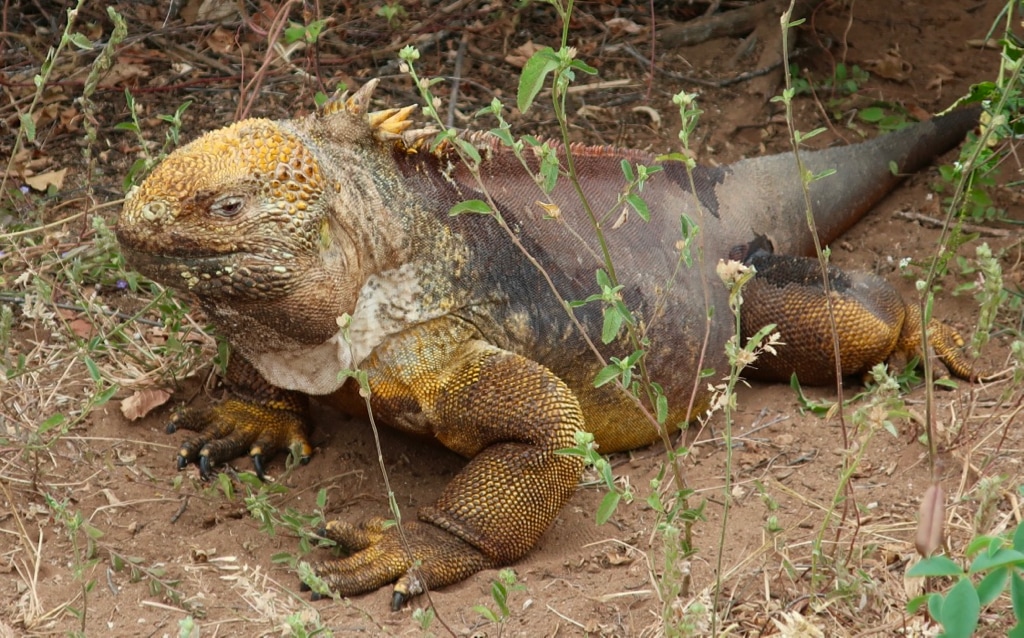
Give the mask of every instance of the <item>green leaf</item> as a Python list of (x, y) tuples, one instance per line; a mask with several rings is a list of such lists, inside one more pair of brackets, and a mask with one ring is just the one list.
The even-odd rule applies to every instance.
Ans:
[(801, 143), (823, 133), (827, 129), (823, 127), (819, 127), (804, 133), (797, 132), (796, 135), (798, 143)]
[(463, 153), (470, 158), (475, 165), (481, 164), (481, 157), (478, 150), (471, 143), (464, 139), (456, 137), (453, 140)]
[[(1010, 596), (1014, 612), (1014, 616), (1019, 619), (1024, 619), (1024, 578), (1016, 571), (1011, 572), (1010, 591)], [(1022, 626), (1019, 623), (1018, 627)]]
[(492, 597), (498, 606), (502, 617), (508, 617), (510, 614), (507, 604), (507, 589), (503, 584), (498, 581), (492, 581), (491, 593)]
[(977, 592), (981, 606), (987, 606), (997, 599), (1005, 587), (1007, 579), (1009, 575), (1009, 568), (1005, 567), (1001, 567), (994, 570), (982, 579), (977, 588)]
[(499, 128), (490, 129), (490, 134), (498, 138), (505, 145), (509, 147), (514, 146), (514, 140), (511, 135), (511, 134), (507, 129)]
[(595, 387), (600, 387), (612, 381), (621, 375), (621, 370), (617, 365), (611, 364), (606, 366), (596, 374), (593, 383)]
[(1002, 548), (991, 554), (981, 554), (974, 559), (968, 570), (971, 574), (1009, 566), (1018, 566), (1024, 564), (1024, 554), (1013, 549)]
[(1015, 550), (1019, 551), (1024, 552), (1024, 525), (1019, 525), (1014, 532), (1012, 540), (1012, 545)]
[(633, 170), (632, 166), (628, 160), (623, 159), (620, 165), (624, 176), (629, 183), (634, 182), (636, 178)]
[(88, 371), (90, 377), (94, 383), (99, 383), (102, 377), (99, 369), (96, 363), (90, 357), (86, 356), (84, 359), (84, 362)]
[(99, 407), (104, 405), (116, 394), (119, 389), (118, 385), (113, 385), (99, 393), (93, 397), (92, 401), (93, 407)]
[(595, 75), (598, 73), (597, 69), (588, 65), (580, 60), (576, 59), (569, 64), (570, 68), (578, 70), (590, 75)]
[(284, 39), (286, 44), (291, 44), (304, 38), (306, 31), (303, 25), (292, 22), (292, 26), (290, 26), (284, 30)]
[(668, 402), (667, 397), (663, 394), (659, 394), (656, 399), (656, 418), (658, 423), (663, 425), (666, 422), (668, 414)]
[(924, 594), (911, 599), (907, 604), (907, 613), (912, 616), (915, 615), (922, 605), (922, 604), (927, 603), (932, 596), (936, 594)]
[(537, 51), (526, 63), (521, 74), (517, 95), (517, 106), (522, 113), (526, 113), (532, 105), (537, 95), (545, 83), (547, 75), (558, 67), (558, 58), (552, 48), (546, 47)]
[(965, 574), (958, 564), (942, 554), (924, 559), (906, 571), (906, 576), (913, 577), (956, 576)]
[(543, 178), (542, 190), (547, 194), (551, 193), (556, 185), (560, 170), (560, 168), (557, 155), (545, 146), (546, 153), (543, 154), (541, 162), (540, 172)]
[(936, 594), (932, 594), (928, 599), (928, 603), (927, 607), (929, 615), (934, 619), (938, 620), (941, 619), (942, 607), (945, 602), (943, 596)]
[(655, 158), (656, 161), (661, 162), (666, 162), (673, 161), (678, 162), (687, 163), (689, 159), (686, 155), (681, 153), (675, 152), (674, 153), (670, 153), (658, 155)]
[(477, 605), (472, 607), (473, 610), (482, 616), (488, 621), (494, 623), (498, 623), (499, 619), (494, 611), (483, 605)]
[(34, 121), (33, 121), (30, 113), (22, 113), (19, 117), (22, 128), (25, 132), (26, 139), (30, 142), (35, 142), (36, 130)]
[(465, 213), (490, 214), (493, 212), (490, 207), (485, 201), (473, 199), (461, 202), (451, 207), (449, 211), (449, 216), (456, 216)]
[(93, 44), (84, 34), (75, 32), (69, 35), (69, 40), (73, 45), (82, 50), (90, 50), (93, 48)]
[(954, 585), (946, 596), (941, 608), (941, 615), (937, 618), (942, 624), (947, 638), (969, 638), (977, 627), (981, 608), (978, 593), (973, 586), (970, 580), (964, 578)]
[(61, 413), (55, 413), (41, 423), (37, 428), (37, 435), (41, 435), (53, 428), (64, 423), (66, 417)]
[(629, 193), (625, 199), (645, 222), (649, 222), (650, 218), (650, 211), (645, 201), (638, 195), (634, 193)]
[(598, 508), (596, 514), (596, 521), (598, 525), (604, 524), (614, 513), (622, 496), (617, 491), (611, 491), (606, 494)]
[(882, 120), (886, 115), (884, 109), (877, 107), (870, 107), (860, 110), (858, 114), (860, 120), (870, 123), (876, 123)]
[(306, 29), (306, 43), (315, 43), (326, 25), (327, 21), (326, 19), (321, 19), (310, 22)]
[(604, 310), (604, 319), (601, 338), (604, 344), (608, 344), (615, 340), (618, 336), (623, 323), (623, 315), (614, 307), (609, 307)]

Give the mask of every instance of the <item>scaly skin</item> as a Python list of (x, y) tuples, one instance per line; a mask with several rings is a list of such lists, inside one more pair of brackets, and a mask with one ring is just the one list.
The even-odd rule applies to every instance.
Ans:
[[(288, 121), (247, 120), (206, 135), (173, 153), (127, 200), (116, 232), (127, 258), (143, 273), (190, 296), (202, 307), (234, 349), (228, 373), (236, 398), (206, 411), (186, 412), (173, 425), (201, 431), (181, 447), (178, 466), (197, 461), (204, 476), (217, 464), (248, 452), (261, 473), (263, 456), (297, 444), (307, 456), (305, 396), (315, 396), (341, 407), (360, 406), (359, 388), (342, 372), (357, 368), (365, 372), (376, 421), (438, 441), (470, 460), (435, 503), (405, 527), (412, 554), (406, 555), (396, 529), (374, 520), (361, 525), (334, 522), (324, 531), (352, 554), (316, 567), (332, 589), (347, 596), (395, 583), (394, 607), (423, 589), (459, 581), (479, 569), (511, 563), (527, 553), (574, 490), (582, 469), (579, 460), (554, 453), (573, 444), (576, 429), (589, 430), (604, 453), (649, 444), (659, 436), (629, 400), (612, 386), (592, 387), (599, 364), (543, 278), (490, 215), (448, 216), (452, 204), (486, 196), (448, 143), (432, 151), (424, 133), (409, 131), (411, 109), (368, 112), (373, 81), (349, 99), (334, 100), (320, 114)], [(654, 157), (635, 151), (581, 147), (572, 149), (584, 191), (602, 220), (612, 260), (621, 277), (622, 293), (650, 347), (645, 364), (671, 399), (668, 427), (680, 427), (707, 408), (710, 398), (698, 370), (727, 371), (722, 348), (731, 331), (723, 288), (713, 273), (716, 262), (760, 234), (769, 235), (780, 254), (805, 255), (812, 251), (796, 167), (789, 156), (765, 157), (694, 171), (693, 182), (679, 164), (665, 164), (641, 192), (653, 213), (649, 223), (632, 217), (611, 225), (621, 212), (621, 160), (654, 165)], [(509, 226), (566, 300), (584, 299), (595, 293), (600, 251), (575, 191), (566, 179), (559, 180), (544, 209), (534, 180), (511, 153), (481, 134), (464, 135), (481, 153), (480, 178)], [(888, 164), (910, 173), (958, 142), (976, 121), (977, 112), (963, 112), (870, 142), (805, 154), (808, 171), (837, 166), (842, 176), (813, 183), (812, 197), (823, 242), (831, 240), (898, 182)], [(795, 296), (764, 276), (746, 294), (749, 309), (781, 300), (780, 319)], [(704, 258), (691, 268), (682, 265), (679, 240), (682, 215), (700, 227)], [(840, 292), (856, 318), (839, 326), (845, 348), (865, 339), (863, 301)], [(812, 378), (833, 366), (820, 347), (813, 347), (796, 362)], [(592, 336), (599, 335), (603, 310), (593, 302), (573, 311)], [(604, 356), (627, 356), (632, 347), (622, 337), (601, 348)], [(911, 323), (886, 314), (879, 321), (896, 334)], [(897, 347), (889, 340), (866, 358), (885, 361)], [(798, 330), (782, 338), (802, 352)], [(698, 390), (692, 411), (680, 397), (688, 397), (695, 383)], [(525, 160), (535, 172), (540, 161), (528, 148)], [(821, 306), (812, 294), (800, 308)], [(895, 340), (912, 349), (914, 335)]]
[[(774, 255), (761, 251), (744, 260), (754, 266), (758, 274), (744, 290), (746, 302), (740, 318), (744, 335), (754, 334), (766, 323), (775, 323), (779, 332), (787, 336), (777, 355), (763, 354), (745, 374), (749, 379), (784, 380), (795, 372), (803, 384), (821, 385), (835, 382), (835, 368), (832, 345), (832, 333), (819, 264), (815, 259)], [(921, 357), (922, 336), (920, 310), (916, 304), (908, 303), (885, 281), (870, 273), (848, 272), (829, 266), (829, 285), (833, 295), (833, 311), (839, 330), (840, 354), (843, 376), (864, 376), (876, 363), (887, 362), (893, 369), (901, 369), (914, 357)], [(928, 328), (928, 343), (941, 363), (956, 376), (973, 381), (979, 377), (961, 351), (964, 341), (956, 331), (932, 318)]]

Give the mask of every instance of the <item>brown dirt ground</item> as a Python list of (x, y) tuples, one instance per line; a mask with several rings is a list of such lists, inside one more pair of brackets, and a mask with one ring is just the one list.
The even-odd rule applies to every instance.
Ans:
[[(232, 499), (172, 466), (178, 436), (163, 435), (168, 406), (130, 424), (118, 410), (120, 401), (156, 377), (124, 374), (118, 394), (45, 449), (26, 453), (26, 438), (54, 411), (75, 412), (89, 392), (88, 372), (65, 336), (76, 310), (17, 306), (10, 362), (25, 354), (31, 372), (1, 386), (0, 451), (0, 636), (66, 634), (82, 627), (69, 608), (84, 609), (86, 636), (171, 636), (191, 609), (204, 636), (280, 635), (285, 617), (296, 612), (340, 635), (422, 634), (410, 608), (392, 614), (385, 590), (347, 600), (311, 603), (297, 592), (297, 575), (271, 561), (271, 555), (297, 550), (292, 534), (265, 534), (237, 495)], [(724, 533), (723, 592), (731, 635), (775, 635), (786, 613), (798, 612), (827, 635), (927, 635), (922, 615), (907, 617), (904, 569), (911, 558), (917, 509), (930, 475), (917, 419), (897, 420), (898, 437), (881, 432), (851, 445), (867, 445), (852, 483), (856, 506), (824, 532), (824, 553), (842, 558), (837, 580), (810, 584), (811, 544), (836, 493), (844, 448), (838, 421), (803, 413), (788, 387), (759, 385), (742, 389), (736, 419), (733, 506)], [(664, 456), (658, 447), (612, 457), (617, 472), (638, 496), (600, 528), (592, 520), (604, 492), (592, 483), (580, 489), (533, 552), (514, 566), (523, 589), (510, 595), (511, 617), (502, 629), (485, 621), (473, 606), (490, 605), (491, 570), (431, 594), (440, 617), (457, 635), (660, 635), (669, 617), (698, 602), (709, 606), (722, 527), (723, 449), (720, 416), (698, 436), (685, 465), (686, 479), (706, 505), (706, 520), (693, 527), (697, 554), (680, 565), (691, 573), (687, 595), (663, 602), (655, 589), (663, 554), (654, 514), (644, 503)], [(72, 102), (92, 56), (82, 54), (55, 74), (56, 118), (42, 127), (34, 155), (68, 171), (60, 197), (45, 214), (48, 222), (88, 209), (82, 188), (90, 180), (100, 202), (118, 200), (122, 176), (139, 151), (130, 137), (111, 128), (127, 118), (123, 89), (128, 86), (149, 115), (170, 112), (186, 98), (197, 101), (186, 114), (185, 139), (232, 120), (240, 88), (263, 63), (262, 35), (276, 6), (255, 6), (252, 27), (175, 18), (162, 27), (168, 2), (114, 4), (130, 21), (129, 39), (119, 48), (113, 77), (97, 94), (102, 155), (92, 178), (81, 167), (81, 121)], [(391, 30), (372, 4), (339, 5), (318, 50), (297, 51), (287, 64), (274, 57), (250, 113), (277, 118), (310, 106), (315, 74), (327, 85), (384, 77), (380, 97), (390, 106), (416, 101), (408, 82), (396, 69), (394, 51), (413, 40), (429, 46), (418, 68), (427, 76), (452, 76), (461, 38), (466, 42), (456, 125), (496, 95), (512, 104), (518, 68), (505, 59), (520, 45), (556, 43), (560, 28), (550, 8), (471, 1), (446, 4), (406, 3), (407, 16)], [(796, 63), (818, 78), (830, 77), (839, 62), (874, 70), (853, 96), (839, 100), (840, 123), (824, 119), (829, 91), (797, 100), (799, 128), (829, 127), (821, 143), (876, 133), (851, 114), (878, 101), (916, 114), (941, 110), (974, 83), (995, 77), (999, 53), (971, 44), (984, 39), (1003, 3), (942, 0), (931, 2), (823, 2), (800, 31)], [(622, 85), (576, 93), (571, 110), (587, 107), (588, 118), (575, 117), (573, 133), (580, 141), (674, 150), (672, 93), (684, 88), (701, 93), (700, 160), (709, 164), (787, 148), (784, 123), (763, 97), (776, 91), (777, 74), (720, 88), (699, 86), (660, 73), (652, 80), (627, 46), (651, 56), (649, 5), (580, 3), (570, 35), (582, 58), (600, 68), (599, 81), (622, 80)], [(964, 386), (937, 396), (937, 420), (947, 428), (941, 461), (954, 555), (960, 554), (973, 529), (994, 534), (1019, 519), (1021, 433), (1014, 428), (1021, 391), (1000, 385), (981, 390)], [(388, 513), (372, 433), (366, 424), (322, 411), (312, 433), (316, 458), (282, 478), (283, 459), (276, 459), (269, 471), (290, 489), (272, 502), (310, 514), (318, 488), (328, 489), (327, 516), (356, 520)], [(940, 216), (934, 170), (912, 178), (838, 242), (833, 259), (842, 266), (874, 270), (911, 295), (914, 282), (896, 270), (900, 257), (932, 255), (939, 232), (896, 216), (897, 210)], [(382, 430), (383, 463), (406, 516), (436, 495), (462, 462), (450, 452)], [(762, 37), (725, 36), (684, 48), (659, 43), (654, 53), (657, 69), (715, 81), (757, 68), (760, 51), (778, 44)], [(29, 97), (33, 62), (25, 43), (43, 50), (61, 12), (54, 6), (5, 1), (3, 83), (11, 100)], [(74, 546), (42, 494), (64, 500), (102, 534), (93, 561), (76, 577)], [(943, 279), (938, 313), (969, 334), (978, 310), (971, 297), (948, 294), (971, 277), (953, 273)], [(1003, 235), (983, 239), (1004, 252), (1007, 287), (1021, 282), (1019, 239), (1009, 224), (992, 224)], [(152, 579), (114, 570), (113, 553), (137, 558), (140, 565), (160, 570), (181, 595), (176, 599), (153, 589)], [(28, 250), (2, 258), (5, 287), (23, 294)], [(512, 118), (517, 133), (553, 133), (550, 110)], [(219, 393), (202, 389), (207, 370), (198, 370), (174, 395), (172, 404)], [(1011, 221), (1024, 219), (1020, 198), (1008, 187), (996, 187), (995, 196)], [(985, 613), (982, 634), (1005, 634), (1007, 602)], [(71, 223), (47, 231), (47, 242), (89, 240), (82, 227)], [(140, 302), (107, 287), (92, 301), (128, 310)], [(91, 38), (110, 31), (100, 8), (90, 7), (83, 22)], [(998, 337), (985, 351), (985, 365), (1002, 367), (1008, 341)], [(682, 8), (654, 5), (660, 27), (688, 17)], [(920, 387), (905, 398), (912, 412), (923, 415), (925, 393)], [(776, 516), (781, 532), (766, 532), (768, 515)], [(116, 370), (109, 357), (100, 361), (109, 380)], [(835, 390), (809, 390), (813, 398), (832, 398)], [(3, 112), (10, 127), (16, 122), (10, 103)], [(83, 603), (82, 582), (94, 585)], [(152, 140), (164, 134), (153, 120)], [(816, 635), (805, 628), (784, 635)], [(446, 633), (436, 621), (429, 633)]]

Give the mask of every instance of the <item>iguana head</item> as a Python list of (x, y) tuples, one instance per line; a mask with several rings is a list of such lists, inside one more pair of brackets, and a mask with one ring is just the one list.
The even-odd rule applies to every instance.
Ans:
[(130, 262), (144, 274), (156, 280), (199, 297), (270, 299), (293, 287), (289, 264), (316, 249), (323, 210), (324, 177), (319, 165), (301, 141), (272, 121), (253, 118), (207, 134), (169, 156), (141, 185), (129, 192), (117, 229), (118, 238)]
[(408, 110), (368, 113), (367, 108), (373, 81), (351, 98), (333, 101), (320, 112), (307, 118), (283, 121), (248, 119), (209, 133), (172, 153), (142, 184), (128, 193), (116, 234), (129, 263), (146, 276), (195, 297), (225, 333), (244, 331), (233, 338), (319, 343), (337, 332), (337, 316), (352, 312), (360, 288), (385, 259), (393, 259), (402, 234), (386, 195), (388, 174), (383, 139), (406, 129)]

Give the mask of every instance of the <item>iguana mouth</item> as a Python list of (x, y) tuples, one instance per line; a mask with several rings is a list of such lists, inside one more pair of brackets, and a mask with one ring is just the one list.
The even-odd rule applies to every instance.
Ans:
[(173, 253), (151, 253), (127, 249), (126, 255), (130, 264), (144, 275), (160, 283), (182, 291), (202, 296), (217, 295), (239, 298), (267, 299), (285, 294), (291, 287), (291, 270), (265, 256), (249, 252), (236, 251), (221, 253), (196, 254), (191, 252)]

